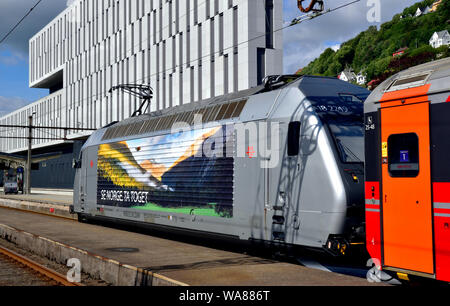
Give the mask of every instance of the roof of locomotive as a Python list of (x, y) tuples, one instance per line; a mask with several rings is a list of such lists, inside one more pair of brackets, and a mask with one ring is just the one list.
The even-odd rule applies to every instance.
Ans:
[(351, 94), (357, 96), (361, 95), (365, 98), (370, 92), (365, 88), (337, 79), (339, 78), (331, 77), (309, 76), (304, 76), (300, 81), (298, 86), (304, 95), (308, 100), (313, 100), (318, 98), (322, 99), (328, 97), (335, 97), (341, 94)]
[[(392, 76), (386, 80), (375, 89), (367, 99), (365, 103), (366, 112), (373, 111), (380, 107), (379, 103), (383, 98), (386, 93), (397, 92), (426, 85), (431, 85), (427, 92), (431, 102), (434, 103), (444, 102), (442, 93), (450, 91), (450, 58), (445, 58), (409, 68)], [(405, 91), (405, 98), (409, 97), (409, 93)], [(445, 98), (449, 97), (447, 92), (447, 95), (444, 94)]]
[(343, 81), (333, 77), (326, 77), (305, 75), (303, 76), (298, 76), (298, 78), (274, 89), (268, 89), (265, 85), (261, 85), (237, 92), (202, 100), (198, 102), (185, 104), (151, 112), (151, 113), (125, 119), (115, 124), (114, 126), (121, 125), (125, 125), (137, 121), (146, 120), (150, 118), (168, 115), (174, 113), (181, 113), (198, 109), (203, 107), (235, 101), (245, 99), (258, 94), (277, 90), (289, 87), (298, 87), (307, 99), (313, 99), (316, 97), (336, 96), (336, 95), (350, 92), (357, 95), (360, 94), (364, 95), (368, 93), (367, 89)]
[[(116, 139), (123, 139), (131, 136), (135, 136), (161, 130), (166, 130), (175, 119), (186, 119), (182, 114), (189, 113), (192, 118), (192, 114), (198, 112), (218, 106), (230, 104), (242, 104), (246, 107), (242, 110), (242, 114), (237, 116), (238, 121), (244, 120), (248, 117), (255, 118), (256, 113), (267, 114), (266, 110), (272, 109), (274, 103), (278, 103), (277, 98), (279, 90), (291, 88), (297, 88), (307, 100), (323, 99), (329, 97), (334, 97), (340, 94), (352, 94), (356, 96), (361, 95), (365, 97), (370, 93), (366, 89), (340, 80), (336, 78), (312, 76), (298, 76), (298, 78), (293, 77), (286, 83), (272, 87), (262, 85), (242, 91), (208, 99), (194, 103), (187, 104), (156, 111), (149, 114), (145, 114), (135, 117), (131, 117), (103, 128), (101, 132), (93, 134), (88, 141), (89, 145), (100, 142)], [(161, 117), (161, 123), (153, 125), (148, 122), (154, 120), (158, 121)], [(251, 97), (258, 95), (257, 99), (251, 99)], [(166, 117), (172, 119), (163, 121)], [(187, 122), (193, 121), (191, 117)], [(224, 116), (222, 120), (228, 119)]]

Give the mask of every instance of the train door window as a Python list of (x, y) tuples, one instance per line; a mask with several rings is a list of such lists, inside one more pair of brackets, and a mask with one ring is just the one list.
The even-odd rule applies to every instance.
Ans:
[(388, 169), (391, 177), (417, 177), (419, 173), (419, 140), (417, 134), (413, 133), (407, 133), (405, 134), (398, 134), (390, 135), (388, 139)]
[(289, 123), (288, 136), (288, 156), (296, 156), (299, 154), (300, 144), (300, 126), (301, 126), (300, 122), (296, 121), (295, 122), (291, 122)]

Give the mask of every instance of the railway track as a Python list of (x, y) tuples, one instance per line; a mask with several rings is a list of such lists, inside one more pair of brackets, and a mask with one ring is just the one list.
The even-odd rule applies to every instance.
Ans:
[(66, 277), (60, 274), (17, 253), (4, 247), (0, 247), (0, 286), (82, 286), (82, 284), (68, 282)]
[[(324, 254), (320, 255), (320, 259), (317, 258), (318, 254), (315, 252), (309, 253), (311, 252), (306, 251), (306, 254), (303, 254), (302, 257), (288, 258), (281, 256), (277, 260), (281, 262), (289, 262), (316, 270), (320, 270), (330, 272), (338, 271), (340, 274), (355, 276), (361, 278), (365, 278), (368, 268), (365, 269), (362, 265), (347, 264), (349, 265), (336, 264), (334, 258), (330, 258), (325, 255)], [(26, 210), (18, 208), (6, 207), (1, 207), (8, 210), (21, 212), (23, 213), (27, 213), (60, 219), (77, 223), (76, 220), (63, 216), (55, 215), (42, 212)], [(259, 251), (255, 255), (261, 255)], [(266, 256), (268, 254), (263, 254)]]

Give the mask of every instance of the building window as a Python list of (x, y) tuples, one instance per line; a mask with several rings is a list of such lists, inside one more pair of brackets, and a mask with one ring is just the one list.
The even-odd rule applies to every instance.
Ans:
[(274, 45), (274, 35), (273, 31), (274, 31), (273, 27), (274, 7), (273, 0), (266, 0), (265, 6), (266, 18), (266, 48), (273, 49)]
[(263, 79), (265, 76), (265, 49), (263, 48), (257, 48), (257, 85), (263, 84), (262, 83)]

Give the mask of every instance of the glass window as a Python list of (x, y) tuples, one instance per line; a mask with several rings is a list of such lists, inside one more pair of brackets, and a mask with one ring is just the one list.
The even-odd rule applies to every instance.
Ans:
[(297, 122), (291, 122), (289, 123), (288, 136), (288, 156), (296, 156), (299, 154), (300, 144), (300, 129), (301, 125), (300, 122), (296, 121)]
[(335, 140), (338, 151), (342, 161), (345, 163), (359, 163), (364, 161), (364, 131), (360, 116), (327, 116), (326, 121)]
[(367, 97), (368, 94), (339, 93), (335, 96), (313, 97), (309, 98), (312, 104), (313, 108), (319, 116), (324, 125), (328, 126), (335, 143), (337, 151), (343, 163), (360, 163), (364, 162), (364, 135), (363, 102)]
[(413, 133), (409, 133), (405, 134), (395, 134), (388, 137), (388, 169), (391, 177), (417, 177), (419, 173), (419, 142), (417, 134)]

